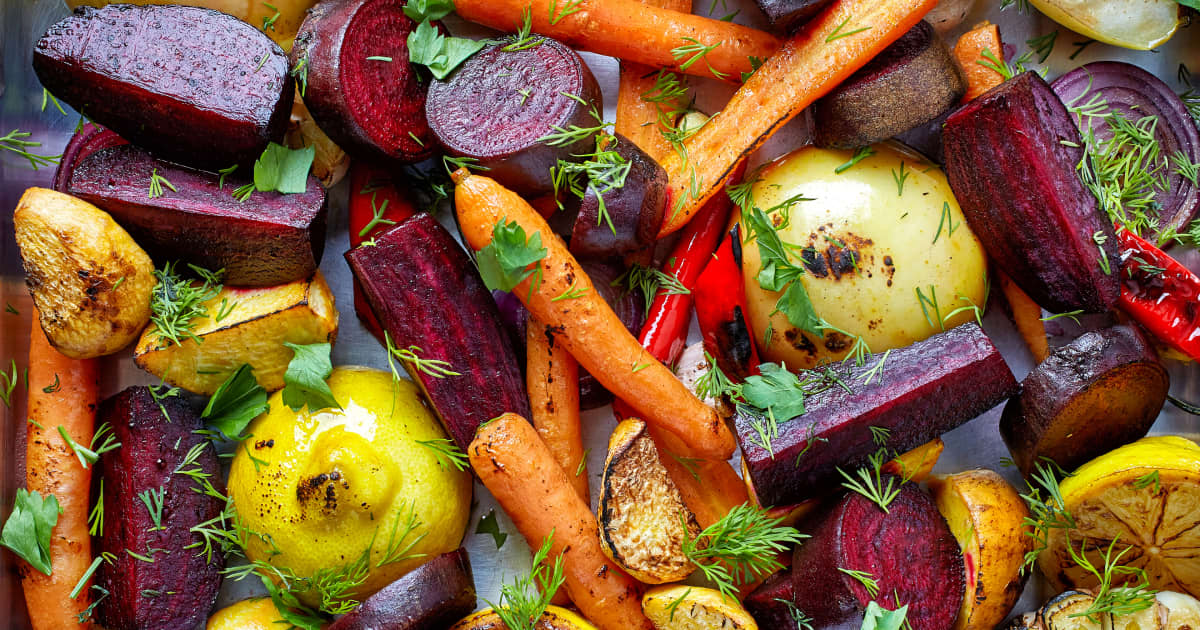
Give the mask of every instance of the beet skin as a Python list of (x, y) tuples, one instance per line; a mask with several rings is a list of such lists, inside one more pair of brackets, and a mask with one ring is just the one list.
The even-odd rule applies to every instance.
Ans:
[(294, 90), (287, 57), (277, 44), (253, 26), (224, 13), (199, 7), (114, 4), (100, 8), (78, 7), (73, 14), (51, 26), (35, 45), (32, 65), (40, 81), (54, 96), (126, 139), (167, 160), (213, 170), (236, 164), (249, 164), (260, 155), (270, 141), (282, 139), (291, 112)]
[[(310, 277), (317, 268), (323, 252), (326, 214), (325, 191), (316, 178), (309, 175), (305, 193), (289, 194), (254, 192), (243, 203), (232, 197), (232, 191), (248, 181), (233, 175), (225, 177), (223, 187), (217, 174), (179, 166), (157, 159), (133, 145), (122, 145), (98, 151), (77, 162), (65, 191), (105, 210), (159, 263), (180, 260), (213, 270), (225, 269), (224, 283), (235, 286), (271, 286)], [(168, 180), (177, 190), (162, 186), (162, 195), (151, 199), (148, 194), (152, 172)]]
[[(614, 257), (647, 247), (655, 242), (665, 208), (667, 177), (664, 169), (651, 157), (624, 136), (613, 136), (607, 149), (615, 152), (628, 162), (629, 170), (621, 187), (602, 193), (588, 184), (573, 228), (569, 250), (578, 257)], [(600, 211), (601, 198), (604, 205), (604, 215)]]
[[(120, 447), (102, 456), (97, 469), (103, 481), (104, 530), (92, 540), (98, 553), (112, 554), (113, 562), (100, 564), (95, 583), (110, 592), (96, 608), (100, 623), (110, 630), (163, 630), (195, 627), (205, 620), (217, 596), (224, 559), (218, 548), (208, 557), (197, 547), (204, 539), (190, 529), (217, 517), (224, 507), (223, 501), (194, 490), (199, 486), (193, 477), (178, 472), (191, 448), (206, 442), (195, 431), (204, 427), (198, 415), (178, 396), (155, 400), (148, 387), (137, 386), (126, 389), (101, 403), (98, 420), (108, 422)], [(206, 444), (200, 455), (183, 470), (199, 469), (218, 481), (220, 474), (216, 451)], [(159, 493), (162, 497), (161, 517), (157, 525), (141, 495), (147, 497), (156, 508)]]
[(328, 630), (422, 630), (432, 628), (447, 628), (473, 611), (476, 605), (476, 593), (468, 555), (464, 547), (437, 556), (367, 598), (357, 609), (335, 621)]

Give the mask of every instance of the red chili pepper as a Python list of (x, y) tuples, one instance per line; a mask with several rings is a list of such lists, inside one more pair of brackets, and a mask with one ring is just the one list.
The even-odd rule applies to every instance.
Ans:
[(1152, 244), (1125, 229), (1119, 229), (1116, 234), (1120, 247), (1121, 308), (1140, 324), (1164, 342), (1194, 359), (1200, 360), (1200, 277)]
[(747, 320), (747, 301), (741, 265), (740, 231), (736, 225), (728, 234), (699, 277), (692, 291), (696, 306), (697, 319), (706, 349), (714, 358), (723, 372), (736, 382), (758, 373), (759, 362), (753, 332)]
[[(357, 247), (380, 233), (410, 217), (416, 213), (413, 203), (397, 189), (388, 173), (383, 169), (356, 161), (352, 164), (350, 172), (349, 235), (351, 247)], [(366, 328), (383, 344), (384, 332), (375, 317), (356, 278), (353, 283), (355, 312)]]

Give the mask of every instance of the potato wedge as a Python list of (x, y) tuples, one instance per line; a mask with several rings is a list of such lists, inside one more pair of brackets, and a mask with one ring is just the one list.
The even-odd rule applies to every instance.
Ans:
[[(283, 343), (304, 344), (330, 342), (336, 337), (338, 317), (331, 291), (319, 270), (312, 278), (276, 286), (256, 288), (225, 287), (206, 305), (209, 316), (195, 321), (192, 330), (201, 341), (186, 339), (178, 345), (161, 338), (153, 326), (146, 330), (135, 349), (134, 359), (138, 366), (167, 382), (192, 392), (209, 395), (235, 370), (244, 363), (251, 365), (258, 383), (270, 392), (283, 388), (283, 375), (294, 353)], [(228, 313), (219, 310), (224, 299)], [(217, 322), (218, 312), (225, 316)]]
[(136, 339), (149, 320), (151, 292), (155, 284), (153, 263), (144, 250), (107, 214), (93, 205), (66, 194), (43, 188), (29, 188), (23, 194), (13, 215), (15, 234), (26, 276), (26, 283), (39, 313), (40, 323), (50, 343), (62, 354), (75, 359), (92, 358), (117, 352)]
[(758, 630), (754, 619), (735, 599), (723, 597), (720, 592), (713, 589), (683, 585), (670, 585), (650, 589), (642, 598), (643, 611), (658, 630)]
[[(595, 626), (573, 611), (550, 604), (535, 625), (535, 630), (597, 630)], [(492, 608), (485, 608), (464, 618), (454, 625), (450, 630), (506, 630), (505, 624)]]
[(604, 468), (597, 514), (600, 530), (601, 547), (605, 554), (633, 577), (645, 583), (656, 584), (682, 580), (697, 568), (682, 552), (686, 525), (688, 536), (697, 536), (700, 529), (695, 517), (683, 502), (679, 492), (659, 458), (658, 450), (647, 432), (645, 423), (636, 419), (626, 419), (617, 426), (610, 438), (608, 456)]

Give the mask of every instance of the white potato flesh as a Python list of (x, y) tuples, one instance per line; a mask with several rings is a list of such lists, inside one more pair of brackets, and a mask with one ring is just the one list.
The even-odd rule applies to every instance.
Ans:
[[(802, 279), (817, 316), (850, 335), (861, 336), (874, 353), (902, 347), (975, 318), (971, 305), (985, 306), (987, 271), (985, 253), (967, 224), (942, 171), (900, 145), (887, 142), (873, 147), (875, 153), (839, 173), (834, 171), (851, 160), (856, 152), (805, 147), (775, 161), (760, 172), (752, 193), (757, 206), (767, 210), (798, 194), (808, 199), (791, 206), (789, 222), (778, 230), (782, 240), (805, 251), (792, 253), (791, 260), (806, 268)], [(773, 313), (779, 293), (762, 290), (755, 277), (761, 269), (758, 247), (752, 242), (744, 245), (743, 266), (750, 322), (764, 360), (786, 363), (789, 368), (808, 368), (825, 359), (842, 359), (849, 351), (854, 337), (827, 331), (822, 339), (794, 327), (783, 313)], [(777, 226), (782, 220), (777, 210), (772, 217)]]

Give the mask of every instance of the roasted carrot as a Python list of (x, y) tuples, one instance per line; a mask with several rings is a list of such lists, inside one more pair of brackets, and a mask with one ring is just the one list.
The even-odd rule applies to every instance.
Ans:
[(570, 479), (574, 488), (584, 502), (590, 504), (585, 455), (583, 447), (580, 420), (578, 364), (568, 352), (556, 343), (556, 331), (530, 316), (527, 322), (526, 355), (527, 359), (526, 382), (532, 412), (531, 421), (543, 440)]
[(775, 36), (756, 29), (692, 14), (645, 5), (638, 0), (464, 0), (455, 2), (457, 14), (468, 20), (507, 32), (515, 32), (521, 27), (524, 13), (529, 15), (532, 32), (554, 38), (578, 50), (588, 51), (657, 68), (672, 68), (688, 74), (715, 77), (737, 82), (742, 72), (752, 72), (750, 57), (764, 59), (778, 50), (780, 43)]
[(65, 357), (51, 346), (35, 316), (32, 323), (29, 354), (28, 428), (26, 454), (26, 486), (28, 490), (54, 496), (62, 509), (50, 542), (51, 575), (47, 576), (26, 566), (22, 567), (24, 593), (33, 628), (39, 630), (89, 627), (76, 619), (89, 605), (89, 590), (85, 586), (73, 600), (69, 595), (93, 562), (88, 524), (91, 471), (84, 468), (59, 431), (60, 427), (78, 444), (88, 447), (92, 440), (99, 388), (97, 361), (93, 359), (78, 360)]
[(1035, 361), (1040, 362), (1047, 358), (1049, 351), (1045, 325), (1042, 319), (1042, 310), (1014, 281), (1001, 271), (996, 270), (996, 277), (1011, 311), (1011, 315), (1014, 325), (1030, 351)]
[(558, 340), (604, 386), (631, 405), (644, 420), (674, 433), (686, 447), (683, 456), (726, 459), (732, 455), (735, 443), (731, 432), (714, 410), (699, 400), (660, 362), (646, 351), (623, 326), (561, 239), (554, 235), (545, 220), (521, 197), (487, 177), (460, 169), (454, 173), (456, 211), (464, 240), (477, 251), (492, 243), (494, 227), (501, 221), (516, 222), (528, 236), (538, 233), (547, 253), (536, 265), (539, 270), (516, 285), (513, 291), (538, 320), (561, 331)]
[(577, 494), (570, 479), (533, 427), (518, 415), (507, 413), (480, 427), (468, 450), (470, 461), (481, 482), (494, 496), (532, 548), (539, 548), (544, 540), (552, 536), (551, 557), (563, 556), (566, 591), (584, 616), (602, 630), (650, 630), (654, 627), (641, 611), (639, 583), (609, 561), (600, 547), (598, 523), (589, 506)]
[(937, 4), (937, 0), (835, 0), (825, 10), (784, 43), (779, 52), (772, 56), (738, 89), (724, 109), (684, 143), (685, 152), (669, 152), (662, 162), (670, 180), (665, 219), (659, 237), (674, 232), (684, 225), (711, 196), (717, 194), (735, 167), (786, 123), (819, 98), (831, 90), (909, 30)]
[(962, 102), (971, 101), (1004, 81), (1003, 76), (990, 67), (981, 63), (987, 61), (983, 51), (987, 51), (997, 59), (1003, 59), (1002, 43), (997, 26), (985, 21), (960, 37), (954, 47), (953, 56), (967, 83), (967, 90)]
[[(672, 104), (657, 99), (648, 101), (647, 96), (661, 98), (666, 97), (656, 88), (657, 74), (656, 68), (629, 61), (622, 61), (620, 65), (618, 95), (616, 110), (615, 131), (627, 137), (646, 153), (659, 160), (671, 150), (671, 145), (661, 133), (660, 116), (667, 117), (667, 122), (675, 123)], [(692, 0), (641, 0), (644, 4), (686, 13), (691, 13)]]

